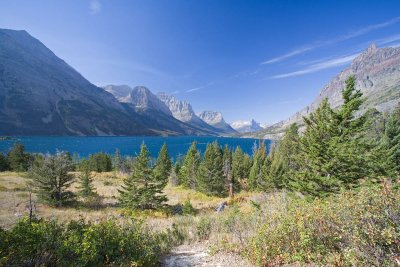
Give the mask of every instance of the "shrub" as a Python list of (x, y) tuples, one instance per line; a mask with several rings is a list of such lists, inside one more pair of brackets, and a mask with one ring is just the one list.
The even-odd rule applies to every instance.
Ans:
[(199, 239), (202, 240), (208, 239), (211, 233), (212, 228), (211, 227), (211, 219), (205, 216), (203, 217), (201, 217), (197, 223), (196, 228), (196, 232)]
[(196, 210), (192, 205), (189, 198), (188, 199), (187, 198), (183, 204), (182, 209), (182, 214), (185, 215), (192, 215), (196, 214)]
[(336, 197), (331, 197), (325, 200), (315, 200), (311, 202), (297, 199), (290, 201), (286, 210), (271, 213), (266, 218), (263, 224), (258, 230), (249, 243), (245, 252), (250, 259), (260, 265), (267, 266), (297, 262), (304, 263), (313, 263), (318, 265), (381, 266), (394, 266), (393, 257), (400, 253), (400, 200), (399, 191), (394, 191), (389, 185), (385, 185), (380, 189), (376, 187), (364, 188), (358, 192), (345, 192)]
[(85, 223), (81, 221), (72, 221), (66, 225), (57, 223), (56, 221), (34, 220), (30, 223), (28, 219), (21, 219), (11, 230), (5, 231), (0, 229), (0, 264), (7, 266), (158, 266), (159, 257), (168, 250), (173, 243), (172, 231), (170, 230), (165, 233), (152, 233), (138, 221), (131, 221), (121, 226), (112, 220), (97, 224)]

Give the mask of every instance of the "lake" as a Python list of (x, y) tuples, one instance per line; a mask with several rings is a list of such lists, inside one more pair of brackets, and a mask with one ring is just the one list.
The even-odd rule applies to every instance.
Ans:
[[(180, 155), (184, 155), (193, 141), (197, 141), (197, 146), (200, 151), (204, 152), (207, 144), (217, 140), (219, 144), (224, 146), (226, 144), (233, 149), (240, 145), (243, 151), (251, 155), (254, 144), (258, 144), (260, 140), (248, 138), (210, 137), (189, 136), (169, 137), (84, 137), (70, 136), (66, 137), (40, 136), (25, 136), (21, 137), (17, 137), (13, 140), (4, 140), (0, 141), (0, 151), (6, 153), (12, 146), (16, 142), (20, 142), (24, 144), (27, 151), (35, 153), (48, 153), (53, 154), (59, 151), (68, 151), (72, 154), (77, 153), (80, 157), (85, 157), (93, 153), (102, 152), (113, 154), (118, 148), (123, 156), (134, 156), (138, 153), (142, 142), (146, 144), (152, 157), (157, 157), (158, 151), (165, 142), (167, 144), (170, 156), (175, 159)], [(265, 140), (267, 148), (271, 141)]]

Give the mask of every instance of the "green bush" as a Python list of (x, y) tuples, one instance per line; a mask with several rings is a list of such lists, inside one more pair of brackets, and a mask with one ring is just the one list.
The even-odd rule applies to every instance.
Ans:
[(202, 240), (208, 239), (211, 233), (212, 227), (210, 218), (206, 217), (201, 217), (198, 222), (196, 226), (196, 232), (199, 239)]
[(97, 224), (85, 223), (81, 221), (72, 221), (67, 224), (59, 224), (55, 221), (35, 220), (31, 222), (27, 219), (21, 219), (12, 229), (5, 231), (0, 229), (0, 266), (7, 266), (158, 266), (160, 256), (167, 251), (176, 240), (173, 236), (174, 230), (169, 230), (165, 233), (152, 233), (138, 221), (131, 221), (121, 226), (111, 220)]
[(194, 215), (196, 214), (196, 210), (192, 205), (189, 198), (188, 199), (187, 198), (183, 204), (182, 209), (182, 214), (185, 215)]
[(322, 200), (318, 199), (311, 202), (297, 199), (288, 202), (287, 209), (273, 212), (266, 217), (264, 222), (250, 241), (245, 252), (250, 259), (259, 265), (268, 266), (298, 262), (303, 263), (311, 263), (319, 265), (350, 266), (395, 266), (393, 257), (400, 254), (400, 198), (399, 191), (392, 189), (389, 185), (384, 185), (382, 190), (376, 187), (370, 188), (364, 188), (359, 192), (348, 191), (337, 196)]

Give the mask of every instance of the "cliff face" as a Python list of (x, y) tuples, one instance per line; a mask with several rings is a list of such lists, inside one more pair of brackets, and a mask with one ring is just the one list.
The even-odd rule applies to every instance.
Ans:
[(267, 138), (275, 138), (281, 136), (286, 127), (293, 123), (302, 124), (302, 120), (303, 116), (307, 116), (316, 109), (323, 99), (326, 97), (333, 108), (339, 107), (342, 103), (341, 92), (345, 85), (345, 80), (351, 75), (355, 75), (357, 81), (356, 88), (361, 90), (366, 100), (362, 107), (361, 113), (371, 108), (375, 108), (383, 112), (390, 111), (400, 102), (400, 48), (377, 48), (373, 43), (369, 48), (353, 60), (350, 66), (346, 68), (334, 78), (322, 89), (317, 97), (311, 104), (287, 119), (269, 127), (257, 133), (256, 136)]

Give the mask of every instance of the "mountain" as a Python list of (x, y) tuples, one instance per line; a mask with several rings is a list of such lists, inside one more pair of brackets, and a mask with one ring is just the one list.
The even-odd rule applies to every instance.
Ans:
[(157, 96), (169, 109), (172, 113), (175, 118), (181, 121), (189, 124), (195, 127), (207, 130), (212, 132), (216, 134), (226, 134), (225, 131), (208, 124), (196, 115), (192, 107), (188, 102), (179, 100), (173, 96), (169, 95), (165, 93), (158, 93)]
[(251, 121), (237, 121), (230, 124), (232, 128), (239, 132), (240, 133), (254, 132), (262, 130), (263, 128), (259, 123), (252, 119)]
[[(209, 131), (199, 129), (175, 119), (167, 107), (146, 88), (142, 87), (131, 89), (126, 87), (110, 88), (108, 92), (92, 84), (38, 40), (24, 31), (0, 29), (0, 135), (211, 135)], [(126, 99), (120, 103), (116, 98), (120, 99), (125, 95)]]
[(253, 134), (252, 136), (275, 139), (281, 137), (288, 126), (293, 123), (297, 123), (301, 126), (303, 124), (302, 120), (303, 116), (307, 116), (316, 109), (323, 99), (326, 97), (333, 108), (339, 107), (342, 103), (341, 92), (345, 85), (345, 80), (351, 75), (355, 75), (357, 81), (356, 88), (362, 92), (366, 100), (362, 106), (360, 112), (365, 112), (371, 108), (375, 108), (381, 112), (390, 112), (400, 101), (400, 47), (394, 48), (389, 47), (385, 48), (378, 48), (373, 43), (371, 46), (352, 61), (351, 65), (346, 68), (328, 83), (320, 92), (316, 99), (308, 106), (298, 112), (286, 120), (280, 122), (270, 126), (265, 129)]
[(156, 96), (147, 88), (143, 86), (135, 86), (131, 91), (125, 101), (134, 105), (135, 109), (142, 111), (152, 110), (161, 112), (170, 116), (172, 116), (172, 114), (168, 107)]
[(132, 88), (126, 85), (109, 85), (101, 88), (110, 93), (120, 102), (128, 102), (130, 101), (125, 98), (128, 98), (129, 95), (132, 90)]
[(204, 111), (197, 115), (204, 121), (208, 124), (218, 129), (224, 133), (229, 134), (237, 134), (237, 131), (231, 127), (228, 123), (225, 122), (221, 113), (220, 112), (212, 111)]
[(158, 132), (166, 131), (170, 134), (174, 132), (187, 135), (217, 135), (217, 132), (181, 121), (175, 118), (170, 110), (163, 101), (162, 101), (146, 87), (142, 86), (137, 86), (133, 88), (126, 85), (108, 85), (102, 88), (113, 94), (121, 103), (124, 107), (132, 113), (136, 113), (144, 118), (142, 122), (145, 126)]
[(153, 131), (140, 127), (140, 123), (110, 94), (92, 84), (70, 66), (57, 56), (38, 40), (34, 38), (25, 31), (0, 29), (0, 135), (122, 135), (145, 134), (155, 134)]

